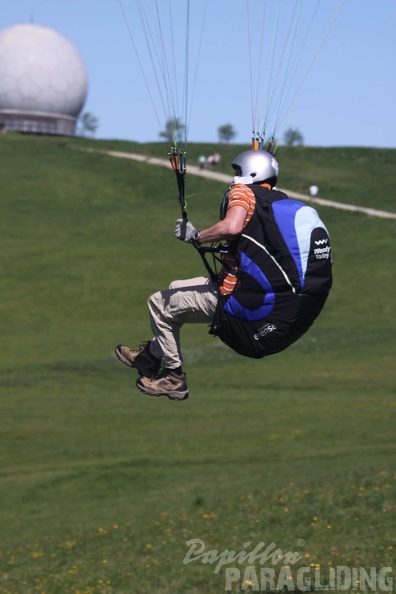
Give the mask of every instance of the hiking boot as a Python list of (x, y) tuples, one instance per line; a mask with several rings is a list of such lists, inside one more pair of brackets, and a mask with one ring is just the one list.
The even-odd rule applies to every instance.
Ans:
[(186, 400), (189, 396), (189, 394), (186, 382), (186, 373), (178, 374), (171, 370), (165, 369), (159, 374), (150, 378), (146, 377), (141, 377), (137, 379), (136, 384), (138, 389), (145, 394), (152, 396), (166, 396), (172, 400)]
[(117, 357), (121, 362), (129, 367), (136, 368), (140, 375), (150, 377), (159, 373), (161, 361), (151, 354), (150, 349), (150, 341), (148, 341), (143, 343), (135, 350), (123, 345), (118, 345), (115, 349), (115, 353)]

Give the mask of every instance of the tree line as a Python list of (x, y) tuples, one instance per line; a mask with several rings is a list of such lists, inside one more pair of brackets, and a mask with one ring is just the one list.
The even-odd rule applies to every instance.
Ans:
[[(171, 143), (175, 142), (183, 133), (185, 129), (185, 125), (177, 118), (172, 118), (167, 121), (163, 130), (159, 132), (159, 137)], [(85, 112), (78, 118), (78, 133), (82, 136), (95, 136), (99, 123), (98, 118), (89, 112)], [(284, 132), (283, 139), (285, 145), (290, 146), (301, 146), (304, 142), (304, 138), (299, 129), (291, 127)], [(218, 137), (220, 143), (229, 144), (238, 134), (231, 123), (227, 123), (218, 127), (217, 131)]]

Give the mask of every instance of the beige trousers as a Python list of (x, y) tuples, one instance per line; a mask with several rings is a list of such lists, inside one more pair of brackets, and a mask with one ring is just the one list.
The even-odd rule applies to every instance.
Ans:
[(150, 348), (153, 355), (162, 360), (162, 366), (171, 369), (181, 366), (183, 360), (180, 347), (180, 329), (184, 323), (205, 323), (210, 324), (215, 312), (219, 295), (217, 286), (207, 277), (203, 276), (185, 280), (172, 282), (167, 290), (157, 292), (149, 297), (148, 302), (152, 331), (154, 335)]

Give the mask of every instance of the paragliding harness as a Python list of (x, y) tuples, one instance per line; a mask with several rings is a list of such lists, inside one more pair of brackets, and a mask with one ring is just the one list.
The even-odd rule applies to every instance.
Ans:
[(261, 358), (282, 351), (301, 337), (309, 328), (319, 314), (327, 298), (332, 282), (330, 241), (327, 231), (314, 209), (302, 203), (289, 199), (286, 194), (252, 184), (247, 186), (255, 193), (256, 201), (255, 212), (240, 237), (229, 244), (229, 251), (237, 261), (239, 269), (236, 285), (231, 295), (221, 295), (209, 333), (218, 337), (239, 354), (253, 358)]

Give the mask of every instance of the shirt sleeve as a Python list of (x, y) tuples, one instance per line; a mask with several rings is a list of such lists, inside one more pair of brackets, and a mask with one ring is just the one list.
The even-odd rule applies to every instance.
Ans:
[(228, 208), (235, 206), (240, 206), (244, 208), (248, 213), (250, 209), (250, 202), (249, 197), (246, 186), (242, 185), (243, 184), (239, 184), (232, 187), (229, 193), (229, 197)]

